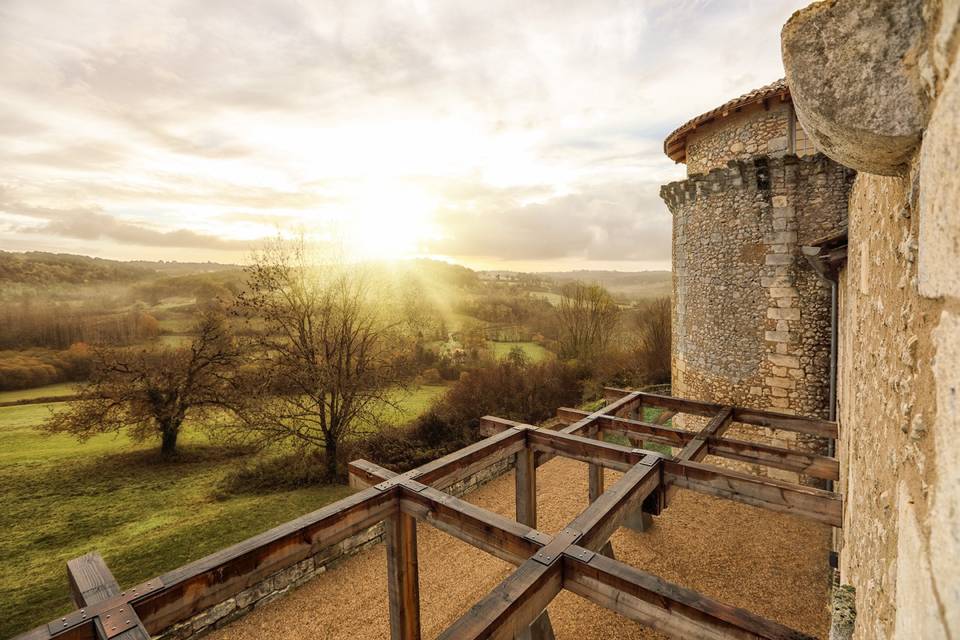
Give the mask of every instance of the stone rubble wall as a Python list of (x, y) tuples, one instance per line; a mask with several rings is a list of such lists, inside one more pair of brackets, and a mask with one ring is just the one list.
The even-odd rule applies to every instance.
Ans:
[(747, 160), (757, 156), (773, 156), (786, 154), (790, 147), (789, 132), (793, 130), (790, 124), (794, 116), (790, 103), (772, 99), (768, 110), (759, 105), (751, 105), (739, 112), (702, 126), (688, 135), (686, 147), (686, 159), (688, 175), (707, 173), (713, 169), (725, 167), (730, 160)]
[[(366, 550), (383, 541), (383, 526), (382, 522), (369, 528), (289, 567), (275, 573), (249, 588), (165, 630), (157, 636), (158, 640), (186, 640), (199, 637), (215, 629), (220, 628), (256, 609), (266, 605), (337, 565), (343, 561)], [(460, 497), (514, 469), (515, 456), (509, 456), (449, 487), (445, 492)]]
[[(800, 157), (788, 156), (729, 162), (726, 167), (663, 186), (660, 193), (673, 214), (673, 393), (680, 396), (815, 417), (827, 417), (830, 337), (830, 289), (800, 254), (800, 246), (843, 228), (853, 172), (820, 155)], [(824, 440), (790, 432), (735, 425), (727, 432), (734, 437), (821, 452), (826, 448)], [(763, 467), (749, 468), (752, 472), (796, 482), (798, 474)], [(678, 422), (686, 428), (696, 428), (700, 423), (685, 416)], [(742, 469), (742, 463), (724, 463)]]
[(960, 0), (833, 0), (798, 11), (782, 31), (784, 62), (799, 117), (813, 138), (833, 157), (860, 170), (850, 198), (848, 258), (841, 280), (838, 453), (841, 461), (840, 491), (844, 494), (844, 521), (839, 543), (841, 582), (853, 587), (856, 613), (853, 637), (857, 640), (945, 640), (960, 638), (960, 170)]

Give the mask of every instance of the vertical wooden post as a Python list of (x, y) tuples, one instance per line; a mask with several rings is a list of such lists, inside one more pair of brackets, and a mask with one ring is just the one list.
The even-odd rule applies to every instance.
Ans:
[(526, 447), (516, 454), (515, 471), (516, 499), (516, 521), (535, 529), (537, 521), (535, 453), (531, 447)]
[(388, 588), (391, 640), (420, 640), (419, 584), (417, 550), (416, 520), (408, 514), (400, 512), (384, 521), (387, 554)]
[[(518, 522), (533, 528), (537, 527), (536, 482), (536, 452), (528, 446), (516, 453), (515, 472), (516, 502), (516, 518)], [(534, 621), (531, 625), (516, 635), (515, 640), (554, 640), (553, 626), (545, 609)]]
[[(588, 464), (588, 494), (589, 502), (592, 503), (597, 500), (604, 491), (604, 466), (593, 464)], [(610, 558), (614, 558), (614, 555), (611, 544), (608, 540), (598, 552)], [(597, 434), (602, 440), (602, 430)]]

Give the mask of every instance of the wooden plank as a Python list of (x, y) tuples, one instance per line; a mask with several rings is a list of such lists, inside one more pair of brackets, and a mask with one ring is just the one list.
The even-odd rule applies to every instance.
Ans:
[[(71, 597), (78, 608), (85, 608), (122, 594), (122, 590), (99, 553), (92, 552), (68, 561), (67, 570), (71, 591)], [(144, 627), (132, 606), (128, 602), (118, 606), (113, 617), (97, 616), (94, 622), (98, 638), (105, 640), (109, 638), (119, 640), (150, 640), (150, 635)], [(117, 632), (118, 627), (127, 626), (131, 628)]]
[(496, 640), (512, 640), (518, 635), (524, 633), (561, 589), (562, 580), (561, 561), (545, 565), (531, 558), (521, 565), (492, 591), (439, 636), (437, 640), (477, 640), (489, 638)]
[[(835, 439), (839, 436), (836, 422), (735, 406), (732, 421), (757, 426), (762, 426)], [(640, 397), (643, 404), (662, 408), (681, 413), (703, 416), (714, 416), (724, 407), (720, 404), (640, 392)], [(617, 399), (637, 392), (607, 386), (604, 391), (606, 399)]]
[(587, 562), (582, 561), (585, 549), (575, 545), (568, 548), (564, 555), (563, 587), (609, 609), (677, 639), (732, 640), (754, 639), (777, 640), (813, 640), (811, 637), (755, 615), (745, 610), (721, 603), (642, 571), (598, 554), (590, 556)]
[(839, 494), (801, 485), (755, 476), (696, 462), (672, 460), (664, 460), (665, 480), (675, 486), (772, 510), (787, 513), (825, 523), (838, 528), (842, 527), (843, 500)]
[(400, 512), (386, 520), (384, 524), (387, 562), (387, 577), (391, 640), (420, 640), (420, 608), (416, 524), (416, 520), (408, 514)]
[(526, 447), (516, 454), (515, 472), (516, 506), (516, 518), (518, 522), (535, 528), (537, 523), (537, 499), (535, 453), (533, 449)]
[(604, 491), (604, 467), (596, 464), (588, 464), (588, 501), (592, 503), (597, 500)]

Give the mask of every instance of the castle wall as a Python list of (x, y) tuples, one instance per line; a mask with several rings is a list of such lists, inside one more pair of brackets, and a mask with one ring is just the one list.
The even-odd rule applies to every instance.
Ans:
[(771, 98), (766, 109), (760, 104), (747, 106), (739, 112), (699, 127), (688, 135), (686, 145), (686, 159), (688, 175), (707, 173), (712, 169), (725, 167), (730, 160), (746, 160), (756, 156), (784, 154), (789, 150), (793, 116), (791, 103)]
[[(799, 115), (809, 126), (807, 130), (831, 155), (861, 169), (850, 198), (847, 266), (841, 274), (838, 449), (845, 506), (840, 548), (840, 580), (855, 589), (856, 616), (853, 637), (860, 640), (901, 639), (945, 640), (960, 637), (960, 230), (960, 67), (956, 63), (960, 36), (960, 0), (839, 0), (810, 6), (793, 17), (783, 31), (785, 65)], [(858, 25), (852, 38), (848, 24)]]
[[(660, 192), (673, 214), (673, 394), (680, 396), (819, 417), (827, 417), (830, 337), (830, 290), (800, 255), (800, 246), (841, 229), (846, 221), (846, 204), (853, 173), (822, 156), (788, 156), (731, 162), (727, 167), (664, 186)], [(820, 451), (826, 444), (820, 439), (784, 431), (764, 432), (734, 425), (730, 435)], [(796, 474), (757, 466), (752, 472), (796, 481)]]

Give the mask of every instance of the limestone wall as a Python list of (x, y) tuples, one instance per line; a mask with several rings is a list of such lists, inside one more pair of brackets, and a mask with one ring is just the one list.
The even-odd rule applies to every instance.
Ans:
[[(730, 162), (728, 167), (662, 187), (661, 194), (673, 214), (673, 391), (675, 395), (818, 417), (827, 416), (829, 353), (829, 288), (801, 257), (799, 246), (838, 230), (846, 224), (846, 204), (853, 173), (822, 156), (787, 156)], [(822, 450), (825, 442), (787, 432), (762, 432), (734, 427), (731, 434), (758, 440), (758, 434), (777, 444)], [(753, 471), (796, 481), (796, 474), (758, 467)]]
[(760, 105), (750, 105), (741, 111), (702, 126), (687, 136), (686, 157), (688, 175), (707, 173), (712, 169), (725, 167), (730, 160), (746, 160), (756, 156), (784, 154), (790, 149), (789, 135), (792, 130), (793, 115), (790, 103), (771, 99), (769, 110)]
[[(848, 263), (842, 274), (839, 400), (841, 483), (845, 504), (840, 557), (841, 580), (855, 589), (856, 615), (854, 637), (861, 640), (898, 639), (943, 640), (960, 637), (960, 172), (960, 69), (956, 62), (960, 28), (960, 0), (833, 0), (797, 13), (783, 30), (785, 64), (801, 120), (831, 154), (862, 169), (851, 194)], [(857, 24), (855, 33), (842, 25)]]
[[(383, 541), (383, 524), (377, 524), (317, 554), (281, 570), (236, 595), (198, 613), (189, 619), (165, 630), (157, 636), (158, 640), (186, 640), (200, 637), (213, 630), (224, 626), (257, 608), (264, 606), (326, 571), (342, 561)], [(476, 473), (448, 488), (446, 492), (456, 496), (461, 496), (513, 469), (516, 456), (510, 456)]]

